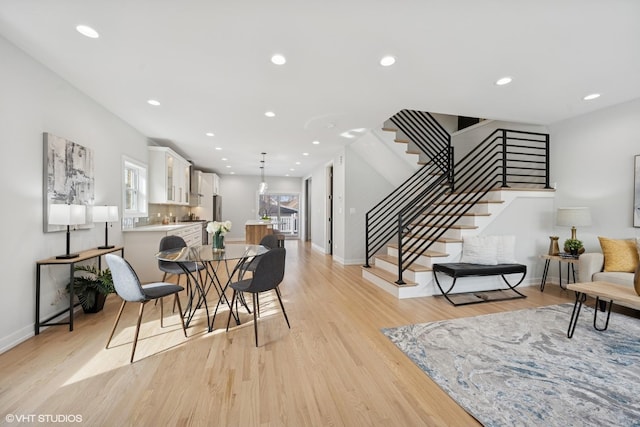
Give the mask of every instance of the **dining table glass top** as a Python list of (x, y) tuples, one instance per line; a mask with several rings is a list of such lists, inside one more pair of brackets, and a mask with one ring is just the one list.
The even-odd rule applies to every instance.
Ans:
[(196, 245), (187, 247), (171, 249), (159, 252), (155, 255), (158, 260), (174, 262), (199, 262), (235, 260), (258, 256), (267, 252), (269, 249), (261, 245), (251, 245), (240, 243), (227, 243), (224, 249), (217, 249), (212, 247), (212, 245)]

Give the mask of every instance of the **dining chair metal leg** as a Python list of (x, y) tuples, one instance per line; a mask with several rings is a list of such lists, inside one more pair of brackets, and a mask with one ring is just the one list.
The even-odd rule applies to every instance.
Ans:
[(185, 325), (184, 318), (181, 313), (182, 313), (182, 310), (180, 300), (177, 291), (174, 295), (174, 304), (177, 304), (179, 311), (179, 315), (181, 322), (182, 328), (186, 339), (187, 333)]
[(141, 322), (144, 309), (144, 305), (146, 304), (146, 301), (140, 303), (140, 307), (138, 319), (134, 338), (132, 351), (130, 361), (130, 363), (133, 363), (134, 356), (138, 339)]
[(161, 315), (160, 322), (161, 327), (164, 327), (163, 320), (163, 298), (159, 298), (160, 302)]
[(281, 295), (278, 287), (275, 287), (276, 294), (278, 298), (281, 308), (287, 324), (290, 330), (290, 326), (287, 314), (286, 313), (281, 297)]
[(236, 302), (237, 292), (235, 289), (233, 291), (228, 318), (227, 320), (226, 331), (228, 332), (229, 327), (232, 314), (233, 306), (235, 300)]
[(111, 332), (105, 347), (107, 350), (115, 331), (118, 324), (124, 308), (126, 304), (127, 300), (123, 300), (120, 308), (115, 321)]
[(257, 293), (252, 293), (252, 300), (253, 310), (254, 320), (254, 324), (255, 342), (257, 348), (258, 346), (258, 337), (257, 316), (257, 312), (256, 305)]

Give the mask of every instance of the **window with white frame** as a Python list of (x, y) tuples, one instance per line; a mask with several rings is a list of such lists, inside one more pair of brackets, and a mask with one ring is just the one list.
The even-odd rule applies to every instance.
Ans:
[(259, 216), (264, 219), (268, 219), (276, 223), (276, 227), (280, 233), (290, 237), (298, 237), (299, 229), (299, 201), (300, 197), (299, 193), (266, 193), (258, 196)]
[(123, 172), (123, 217), (127, 218), (144, 217), (148, 216), (147, 176), (147, 165), (130, 158), (123, 156), (123, 164), (122, 168)]

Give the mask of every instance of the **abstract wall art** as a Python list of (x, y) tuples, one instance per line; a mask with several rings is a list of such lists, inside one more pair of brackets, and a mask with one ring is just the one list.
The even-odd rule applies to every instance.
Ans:
[(634, 163), (634, 198), (633, 227), (640, 227), (640, 155), (636, 155)]
[[(49, 207), (53, 204), (70, 204), (93, 205), (95, 197), (94, 170), (94, 157), (93, 150), (71, 141), (45, 132), (43, 136), (44, 159), (44, 178), (43, 187), (44, 191), (43, 216), (43, 224), (44, 232), (49, 232), (66, 230), (66, 226), (48, 225)], [(91, 228), (93, 224), (89, 223), (78, 227), (83, 228)]]

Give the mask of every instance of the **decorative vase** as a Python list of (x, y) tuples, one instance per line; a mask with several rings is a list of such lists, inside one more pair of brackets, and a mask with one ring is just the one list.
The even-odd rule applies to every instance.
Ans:
[(223, 250), (224, 248), (224, 236), (222, 233), (218, 232), (219, 233), (214, 233), (213, 237), (212, 248), (215, 250)]
[(559, 236), (549, 236), (550, 240), (550, 243), (549, 250), (548, 254), (554, 256), (559, 255), (560, 249), (559, 251), (559, 246), (558, 242)]

